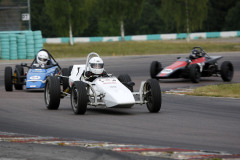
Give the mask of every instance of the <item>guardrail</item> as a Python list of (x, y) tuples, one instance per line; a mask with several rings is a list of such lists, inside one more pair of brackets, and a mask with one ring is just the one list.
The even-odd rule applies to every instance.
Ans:
[[(187, 39), (187, 33), (177, 33), (179, 34), (173, 33), (175, 34), (159, 34), (143, 35), (139, 35), (125, 36), (125, 41), (138, 41), (157, 40), (172, 40), (183, 39)], [(206, 32), (190, 33), (189, 36), (190, 39), (199, 39), (218, 38), (223, 38), (236, 37), (240, 37), (240, 31), (226, 31), (224, 32)], [(94, 42), (106, 42), (121, 41), (121, 37), (119, 36), (111, 36), (109, 37), (73, 37), (73, 42), (75, 43)], [(61, 37), (59, 38), (43, 38), (43, 43), (68, 43), (70, 42), (70, 38), (68, 37)]]

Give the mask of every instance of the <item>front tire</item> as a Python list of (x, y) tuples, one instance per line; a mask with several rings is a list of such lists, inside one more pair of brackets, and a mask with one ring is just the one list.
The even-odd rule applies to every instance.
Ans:
[(201, 75), (199, 66), (196, 64), (192, 64), (190, 67), (190, 80), (194, 83), (199, 83), (200, 81)]
[(23, 90), (23, 79), (20, 77), (24, 75), (24, 70), (22, 66), (20, 65), (16, 65), (16, 67), (14, 73), (14, 86), (16, 90)]
[(53, 76), (49, 76), (47, 79), (44, 91), (44, 98), (47, 109), (52, 110), (57, 110), (59, 108), (60, 102), (61, 93), (60, 86), (60, 82), (58, 78), (59, 77)]
[(150, 74), (151, 78), (157, 78), (156, 75), (162, 70), (162, 66), (160, 62), (156, 61), (154, 61), (151, 63), (150, 70)]
[(12, 72), (12, 68), (8, 66), (8, 67), (5, 68), (4, 76), (5, 88), (6, 91), (13, 91), (13, 83)]
[(226, 82), (230, 82), (232, 80), (234, 72), (234, 68), (231, 62), (229, 61), (224, 61), (221, 66), (221, 70), (220, 71), (222, 80)]
[(76, 114), (83, 114), (81, 115), (85, 114), (87, 108), (87, 104), (88, 100), (86, 86), (83, 82), (79, 81), (75, 82), (74, 82), (72, 87), (71, 96), (70, 95), (72, 109), (75, 115)]
[[(63, 90), (64, 92), (69, 86), (68, 78), (62, 78)], [(62, 74), (63, 76), (67, 76), (68, 77), (70, 75), (69, 70), (68, 68), (63, 68), (62, 70)]]
[(160, 86), (158, 80), (154, 79), (148, 79), (145, 84), (144, 89), (146, 93), (145, 98), (146, 102), (147, 101), (146, 105), (147, 103), (147, 107), (149, 111), (149, 112), (154, 113), (159, 112), (161, 108), (162, 99), (161, 96), (161, 91)]

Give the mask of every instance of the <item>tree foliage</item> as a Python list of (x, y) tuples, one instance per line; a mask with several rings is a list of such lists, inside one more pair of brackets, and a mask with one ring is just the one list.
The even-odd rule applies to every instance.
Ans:
[[(163, 0), (161, 6), (160, 13), (161, 11), (161, 16), (164, 22), (165, 22), (165, 26), (168, 28), (172, 26), (176, 27), (177, 32), (186, 32), (187, 25), (189, 24), (189, 27), (191, 31), (194, 31), (202, 28), (203, 21), (206, 19), (207, 15), (207, 4), (208, 0), (200, 0), (202, 1), (196, 0)], [(189, 23), (187, 21), (188, 18)]]
[(223, 0), (219, 1), (215, 0), (31, 0), (31, 14), (32, 30), (42, 30), (43, 36), (46, 37), (58, 37), (67, 36), (69, 31), (69, 23), (71, 23), (74, 37), (79, 36), (120, 36), (120, 27), (121, 21), (124, 22), (125, 35), (130, 35), (153, 34), (166, 33), (187, 32), (187, 16), (188, 14), (190, 32), (205, 32), (231, 30), (240, 30), (239, 0)]
[[(222, 0), (218, 1), (214, 0), (209, 0), (208, 7), (208, 13), (207, 18), (203, 24), (203, 31), (220, 31), (224, 30), (225, 22), (226, 17), (231, 8), (233, 8), (235, 5), (237, 1), (238, 0)], [(238, 15), (234, 15), (234, 16), (239, 17)]]
[[(132, 1), (126, 0), (98, 0), (101, 12), (101, 16), (100, 27), (105, 26), (104, 24), (101, 24), (102, 20), (103, 22), (109, 20), (112, 22), (106, 22), (110, 25), (115, 26), (115, 24), (122, 25), (127, 20), (125, 19), (130, 19), (134, 22), (140, 17), (142, 10), (144, 0), (130, 0)], [(124, 32), (123, 28), (121, 28), (121, 35), (123, 31)], [(104, 27), (103, 30), (105, 29)]]
[(46, 10), (52, 21), (55, 29), (59, 36), (67, 36), (69, 31), (69, 26), (71, 25), (72, 26), (73, 34), (76, 35), (80, 35), (83, 31), (88, 25), (88, 18), (89, 14), (92, 4), (92, 0), (45, 0)]
[(226, 17), (225, 30), (239, 30), (240, 26), (240, 1), (238, 1), (234, 7), (230, 9)]

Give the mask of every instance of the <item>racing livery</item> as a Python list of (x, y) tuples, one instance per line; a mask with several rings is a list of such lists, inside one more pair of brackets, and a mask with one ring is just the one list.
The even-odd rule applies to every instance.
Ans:
[(221, 66), (219, 70), (217, 61), (224, 57), (220, 56), (210, 56), (200, 47), (194, 47), (190, 56), (185, 58), (180, 58), (179, 56), (178, 60), (169, 66), (163, 68), (160, 62), (156, 61), (152, 61), (150, 68), (150, 76), (153, 78), (159, 79), (176, 78), (183, 78), (190, 79), (193, 83), (197, 83), (200, 82), (200, 78), (203, 77), (217, 76), (221, 76), (222, 80), (228, 82), (232, 80), (234, 72), (234, 68), (231, 62), (227, 61), (224, 61)]
[[(102, 74), (97, 76), (91, 81), (85, 77), (85, 72), (89, 71), (89, 62), (92, 57), (99, 57), (98, 53), (92, 52), (87, 56), (86, 64), (74, 65), (71, 67), (68, 75), (50, 76), (47, 79), (44, 94), (45, 102), (47, 109), (58, 109), (60, 104), (60, 99), (70, 95), (70, 99), (73, 112), (76, 114), (85, 114), (88, 105), (98, 107), (96, 106), (101, 106), (105, 108), (131, 108), (135, 104), (146, 104), (149, 112), (159, 112), (161, 105), (161, 93), (160, 86), (158, 81), (154, 79), (150, 79), (142, 82), (140, 87), (139, 92), (133, 92), (133, 87), (135, 83), (131, 81), (130, 75), (125, 74), (121, 75), (117, 78), (109, 74)], [(60, 86), (62, 81), (63, 88)], [(138, 96), (137, 99), (134, 97)]]
[[(5, 83), (5, 90), (8, 91), (13, 91), (13, 85), (16, 90), (22, 90), (24, 84), (26, 87), (26, 89), (42, 89), (45, 87), (46, 79), (49, 75), (50, 76), (56, 75), (61, 73), (61, 68), (52, 56), (47, 50), (42, 49), (42, 50), (47, 52), (50, 58), (49, 63), (45, 65), (40, 65), (35, 63), (36, 61), (36, 57), (33, 61), (30, 66), (27, 66), (27, 63), (21, 63), (21, 65), (16, 65), (13, 73), (12, 71), (12, 67), (8, 66), (5, 69), (5, 73), (4, 77)], [(28, 70), (25, 74), (24, 70), (24, 67), (28, 68)]]

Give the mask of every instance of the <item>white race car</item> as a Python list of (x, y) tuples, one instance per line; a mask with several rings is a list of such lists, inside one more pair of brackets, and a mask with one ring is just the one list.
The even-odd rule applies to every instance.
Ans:
[(159, 83), (156, 79), (149, 79), (146, 81), (142, 81), (140, 87), (139, 92), (133, 92), (133, 88), (134, 82), (132, 82), (130, 77), (126, 74), (121, 75), (117, 78), (108, 73), (104, 76), (98, 76), (91, 82), (84, 77), (84, 73), (89, 70), (89, 60), (93, 57), (99, 57), (98, 53), (92, 52), (87, 56), (86, 64), (78, 65), (74, 65), (71, 67), (71, 73), (67, 74), (65, 70), (62, 75), (58, 76), (48, 76), (45, 87), (44, 96), (46, 107), (51, 110), (58, 110), (60, 103), (60, 99), (70, 95), (70, 99), (72, 108), (75, 114), (85, 114), (88, 105), (91, 106), (102, 106), (106, 108), (131, 108), (135, 104), (146, 104), (149, 111), (152, 112), (159, 112), (161, 105), (161, 91)]

